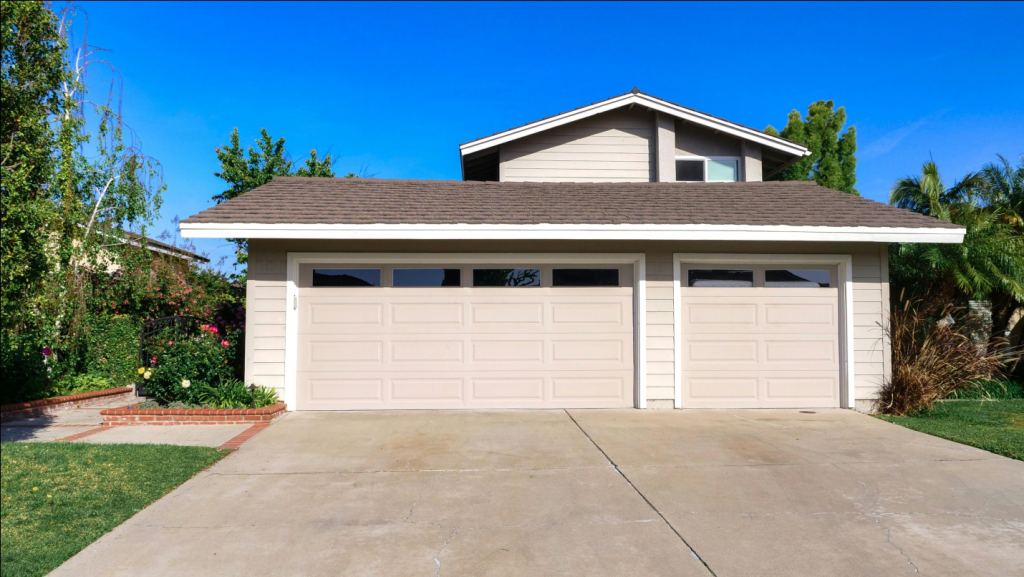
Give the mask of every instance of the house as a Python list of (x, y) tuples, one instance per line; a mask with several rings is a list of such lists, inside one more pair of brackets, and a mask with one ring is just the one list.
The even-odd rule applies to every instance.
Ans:
[(649, 408), (870, 407), (890, 368), (890, 349), (883, 330), (888, 304), (887, 242), (959, 243), (965, 233), (962, 227), (805, 182), (769, 182), (764, 180), (809, 153), (802, 145), (635, 91), (461, 144), (463, 181), (280, 178), (181, 222), (183, 236), (249, 238), (247, 381), (278, 387), (291, 410), (375, 409), (626, 407)]

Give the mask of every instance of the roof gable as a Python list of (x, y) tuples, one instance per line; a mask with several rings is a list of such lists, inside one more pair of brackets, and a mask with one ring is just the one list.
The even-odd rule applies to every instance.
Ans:
[(463, 157), (495, 147), (501, 144), (622, 107), (638, 105), (702, 126), (746, 140), (754, 142), (768, 148), (799, 157), (807, 156), (811, 153), (806, 147), (783, 138), (766, 134), (758, 130), (744, 126), (649, 95), (635, 88), (630, 92), (585, 106), (461, 144), (460, 151)]

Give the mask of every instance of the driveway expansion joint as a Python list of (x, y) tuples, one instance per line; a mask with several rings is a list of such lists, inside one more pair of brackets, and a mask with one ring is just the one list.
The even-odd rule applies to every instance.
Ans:
[(698, 560), (713, 577), (718, 577), (708, 564), (696, 551), (674, 526), (669, 521), (655, 505), (639, 490), (619, 467), (610, 457), (582, 427), (576, 420), (568, 410), (564, 410), (566, 415), (568, 416), (580, 431), (607, 460), (612, 465), (616, 471), (627, 483), (661, 519), (686, 547), (689, 549), (691, 556)]

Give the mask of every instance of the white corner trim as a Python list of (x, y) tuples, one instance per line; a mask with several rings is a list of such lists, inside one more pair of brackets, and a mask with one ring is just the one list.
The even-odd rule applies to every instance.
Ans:
[(669, 103), (647, 95), (629, 93), (623, 95), (544, 119), (460, 145), (460, 149), (462, 156), (497, 146), (501, 144), (618, 108), (636, 104), (721, 132), (740, 138), (756, 142), (762, 145), (800, 157), (811, 154), (807, 148), (797, 144), (693, 110)]
[(682, 374), (681, 286), (683, 281), (681, 275), (682, 263), (735, 264), (819, 264), (837, 266), (838, 272), (837, 284), (840, 288), (840, 315), (842, 326), (840, 337), (841, 407), (852, 409), (856, 407), (855, 386), (853, 295), (853, 262), (851, 254), (746, 254), (724, 253), (673, 253), (673, 260), (673, 309), (674, 363), (673, 370), (676, 408), (681, 408)]
[(300, 265), (312, 263), (380, 264), (407, 263), (445, 263), (462, 264), (487, 263), (522, 263), (527, 261), (539, 264), (561, 263), (572, 264), (631, 264), (634, 268), (634, 334), (636, 342), (634, 355), (635, 367), (634, 390), (635, 407), (646, 408), (647, 401), (646, 302), (646, 255), (642, 253), (414, 253), (350, 253), (328, 252), (288, 252), (287, 256), (286, 295), (286, 317), (284, 399), (289, 411), (296, 410), (297, 401), (298, 311), (298, 282)]
[(636, 314), (634, 315), (636, 327), (635, 334), (636, 361), (637, 365), (635, 369), (638, 393), (637, 398), (637, 407), (646, 410), (648, 393), (647, 388), (647, 323), (646, 272), (646, 255), (641, 253), (634, 266), (634, 275), (635, 293), (634, 298)]
[[(843, 338), (840, 345), (845, 351), (842, 368), (845, 372), (846, 384), (846, 408), (856, 409), (856, 398), (854, 323), (854, 288), (852, 255), (844, 255), (845, 257), (838, 267), (840, 280), (844, 288), (842, 296), (841, 310), (844, 320)], [(885, 302), (882, 307), (888, 307), (889, 303)], [(882, 338), (883, 346), (886, 340)]]
[(681, 387), (682, 345), (681, 322), (681, 253), (674, 253), (672, 262), (673, 266), (673, 352), (674, 409), (682, 409)]
[(498, 224), (287, 224), (241, 223), (182, 223), (179, 227), (184, 238), (325, 239), (351, 240), (360, 239), (445, 240), (684, 240), (854, 242), (894, 242), (961, 243), (965, 229), (886, 227), (852, 227), (771, 225), (647, 224), (530, 224), (520, 225)]

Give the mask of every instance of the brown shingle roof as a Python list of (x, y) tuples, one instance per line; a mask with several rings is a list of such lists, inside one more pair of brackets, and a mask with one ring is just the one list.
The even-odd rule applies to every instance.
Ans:
[(278, 177), (266, 185), (186, 219), (183, 223), (340, 224), (685, 224), (940, 228), (961, 228), (947, 222), (819, 186), (812, 182), (666, 183), (542, 183)]

